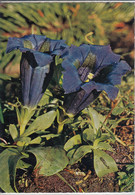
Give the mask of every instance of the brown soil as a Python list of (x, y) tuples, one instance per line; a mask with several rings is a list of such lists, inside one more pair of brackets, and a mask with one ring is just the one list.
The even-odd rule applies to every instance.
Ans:
[[(111, 173), (101, 178), (97, 177), (95, 172), (93, 168), (92, 155), (93, 154), (89, 154), (84, 157), (81, 162), (79, 162), (73, 166), (69, 166), (65, 169), (59, 173), (68, 183), (77, 192), (119, 192), (119, 187), (117, 179), (117, 173)], [(41, 176), (36, 176), (36, 174), (33, 174), (24, 176), (23, 175), (24, 181), (19, 184), (19, 177), (17, 180), (17, 188), (19, 192), (24, 192), (28, 193), (33, 192), (74, 192), (58, 175), (48, 176), (49, 177)], [(133, 125), (129, 124), (131, 125), (127, 128), (123, 128), (123, 127), (117, 129), (117, 134), (119, 138), (123, 139), (127, 146), (123, 146), (123, 145), (117, 142), (111, 145), (114, 149), (115, 153), (105, 151), (109, 154), (114, 158), (117, 164), (119, 172), (120, 171), (124, 171), (127, 164), (133, 163), (134, 150), (133, 143), (133, 137), (134, 133), (133, 129)]]

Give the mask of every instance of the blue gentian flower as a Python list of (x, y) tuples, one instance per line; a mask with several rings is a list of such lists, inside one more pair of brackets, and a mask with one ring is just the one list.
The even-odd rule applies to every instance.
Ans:
[(22, 56), (20, 64), (20, 73), (21, 77), (22, 87), (23, 102), (24, 106), (33, 107), (37, 105), (46, 89), (48, 85), (53, 73), (54, 63), (54, 59), (55, 55), (60, 55), (61, 51), (67, 46), (63, 40), (52, 40), (46, 37), (47, 36), (37, 35), (30, 35), (20, 38), (15, 38), (17, 37), (9, 38), (6, 52), (8, 53), (15, 49), (19, 49), (22, 53)]
[(121, 78), (127, 71), (131, 70), (130, 66), (126, 62), (122, 60), (120, 62), (120, 56), (113, 53), (110, 46), (106, 46), (90, 45), (83, 44), (78, 47), (72, 45), (71, 47), (65, 49), (62, 54), (62, 58), (65, 60), (62, 62), (63, 72), (63, 88), (65, 92), (65, 97), (64, 106), (67, 113), (76, 114), (82, 110), (95, 100), (103, 90), (107, 93), (109, 98), (113, 101), (116, 97), (118, 92), (118, 88), (114, 86), (121, 83)]

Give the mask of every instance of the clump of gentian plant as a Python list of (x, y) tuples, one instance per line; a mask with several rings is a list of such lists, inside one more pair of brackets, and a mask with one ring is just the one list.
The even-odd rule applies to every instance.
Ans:
[[(73, 45), (71, 47), (67, 46), (63, 40), (51, 40), (45, 36), (35, 35), (29, 35), (21, 38), (9, 38), (7, 49), (7, 53), (15, 49), (19, 49), (22, 53), (20, 65), (20, 74), (22, 85), (22, 102), (20, 110), (16, 105), (18, 124), (9, 124), (9, 134), (12, 138), (9, 143), (5, 141), (0, 144), (1, 148), (0, 158), (1, 164), (5, 164), (0, 169), (0, 187), (6, 192), (12, 192), (17, 191), (15, 183), (16, 172), (19, 168), (25, 171), (32, 165), (34, 169), (38, 169), (38, 173), (47, 176), (55, 174), (64, 169), (69, 164), (73, 164), (79, 161), (85, 154), (93, 152), (93, 156), (94, 168), (98, 176), (101, 177), (106, 174), (117, 171), (117, 166), (113, 158), (102, 150), (108, 150), (113, 152), (113, 148), (109, 144), (108, 139), (115, 140), (115, 136), (109, 131), (107, 134), (101, 131), (101, 123), (106, 118), (88, 106), (101, 94), (102, 90), (106, 92), (111, 100), (115, 99), (118, 92), (118, 88), (114, 86), (120, 84), (121, 78), (130, 68), (128, 64), (124, 61), (120, 61), (120, 56), (113, 53), (110, 46), (106, 46), (88, 45), (84, 44), (77, 47)], [(58, 81), (57, 85), (63, 87), (63, 92), (60, 99), (53, 98), (52, 92), (47, 89), (53, 77), (53, 72), (62, 70), (62, 74)], [(39, 109), (42, 114), (39, 113), (37, 106), (44, 94), (46, 97), (46, 89), (50, 93), (51, 99)], [(29, 159), (31, 154), (35, 155), (36, 164), (30, 164)], [(56, 58), (61, 59), (59, 62), (61, 69), (54, 69), (56, 62)], [(81, 113), (88, 119), (83, 121)], [(78, 131), (78, 126), (82, 129)], [(73, 191), (75, 190), (70, 186)]]
[(21, 125), (20, 130), (20, 135), (23, 134), (25, 126), (33, 114), (33, 110), (37, 105), (42, 97), (52, 77), (54, 69), (55, 63), (55, 58), (56, 54), (59, 55), (62, 50), (66, 47), (65, 41), (61, 40), (52, 40), (46, 37), (47, 36), (37, 35), (30, 35), (20, 38), (15, 38), (17, 37), (9, 38), (7, 48), (7, 53), (8, 53), (15, 49), (19, 49), (22, 53), (22, 56), (20, 64), (20, 68), (22, 87), (22, 93), (23, 105), (26, 109), (25, 110), (25, 116), (23, 113), (23, 118), (20, 125)]

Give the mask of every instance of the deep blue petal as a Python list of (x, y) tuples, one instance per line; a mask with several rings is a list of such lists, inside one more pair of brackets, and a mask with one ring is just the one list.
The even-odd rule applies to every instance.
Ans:
[(21, 76), (20, 74), (21, 78), (22, 88), (23, 104), (26, 105), (30, 104), (29, 103), (29, 95), (31, 83), (31, 80), (33, 69), (29, 64), (26, 57), (24, 56), (27, 54), (23, 54), (21, 60), (20, 66), (20, 70)]
[(32, 52), (38, 65), (38, 66), (42, 67), (46, 65), (51, 63), (53, 59), (53, 57), (52, 56), (45, 53), (37, 52), (38, 51), (34, 51)]
[(78, 113), (86, 107), (98, 97), (99, 93), (100, 92), (98, 92), (95, 90), (94, 90), (89, 94), (88, 94), (83, 90), (81, 89), (80, 91), (70, 94), (69, 94), (65, 97), (64, 106), (65, 109), (67, 113), (71, 113), (75, 115), (76, 114)]
[(25, 50), (24, 41), (30, 41), (32, 45), (32, 48), (31, 49), (38, 51), (40, 50), (40, 48), (45, 41), (46, 43), (46, 41), (50, 43), (50, 52), (52, 52), (52, 54), (59, 55), (64, 48), (68, 47), (65, 43), (65, 41), (63, 40), (54, 40), (50, 39), (45, 36), (40, 35), (36, 35), (32, 34), (33, 35), (27, 35), (23, 37), (19, 38), (13, 37), (14, 38), (9, 38), (7, 46), (7, 50), (6, 51), (7, 53), (15, 49), (20, 49), (20, 50), (24, 48)]
[(81, 51), (83, 57), (83, 61), (85, 61), (86, 58), (90, 51), (90, 49), (89, 45), (83, 44), (81, 45), (79, 46), (81, 47), (79, 47)]
[(49, 66), (51, 65), (47, 65), (43, 67), (38, 67), (34, 68), (34, 71), (31, 79), (31, 83), (29, 97), (29, 105), (32, 106), (37, 105), (38, 102), (42, 96), (43, 90), (43, 86), (45, 78), (47, 73), (49, 73), (49, 69), (50, 71)]
[(44, 53), (36, 51), (26, 48), (20, 48), (19, 50), (24, 53), (26, 52), (27, 53), (28, 52), (34, 55), (36, 61), (38, 66), (42, 66), (41, 67), (51, 63), (53, 59), (53, 57), (51, 55)]
[(118, 88), (117, 88), (110, 84), (105, 84), (97, 83), (93, 81), (89, 81), (91, 82), (85, 84), (80, 88), (84, 89), (86, 93), (90, 94), (94, 89), (98, 91), (97, 92), (103, 91), (103, 90), (107, 93), (109, 98), (112, 100), (114, 100), (116, 97), (118, 93)]
[[(29, 106), (33, 106), (37, 105), (38, 102), (42, 96), (42, 95), (46, 89), (47, 88), (43, 89), (43, 87), (44, 81), (47, 75), (45, 74), (49, 74), (50, 70), (50, 60), (48, 61), (46, 60), (46, 56), (50, 58), (50, 56), (46, 54), (34, 51), (34, 53), (32, 52), (27, 51), (26, 53), (24, 52), (22, 56), (21, 65), (21, 72), (22, 90), (24, 106), (25, 105)], [(37, 59), (39, 54), (40, 54), (39, 57), (41, 58)], [(46, 83), (46, 87), (47, 87), (49, 83), (49, 81), (47, 85)], [(40, 61), (41, 59), (41, 63)], [(51, 58), (52, 60), (52, 57)]]
[(80, 67), (78, 71), (78, 73), (80, 76), (81, 81), (84, 82), (86, 81), (84, 80), (86, 80), (88, 75), (90, 71), (90, 68), (88, 67)]
[(46, 40), (46, 36), (38, 35), (27, 35), (25, 36), (20, 38), (14, 37), (10, 37), (8, 40), (7, 48), (6, 52), (8, 53), (15, 49), (21, 49), (25, 48), (24, 45), (24, 41), (30, 41), (32, 45), (32, 49), (37, 50), (38, 52), (39, 46), (41, 46), (42, 43)]
[(65, 60), (62, 62), (62, 66), (64, 70), (63, 73), (63, 87), (65, 91), (66, 95), (68, 93), (76, 92), (75, 91), (79, 90), (82, 83), (82, 81), (80, 79), (77, 69), (74, 64), (75, 64), (75, 63), (77, 59), (79, 64), (79, 59), (81, 62), (83, 58), (79, 48), (75, 46), (71, 46), (70, 48), (66, 48), (64, 51), (62, 56)]
[[(118, 55), (112, 52), (111, 47), (108, 45), (104, 46), (98, 45), (92, 45), (90, 44), (85, 46), (87, 46), (87, 47), (89, 46), (89, 53), (90, 52), (95, 55), (96, 55), (96, 62), (94, 71), (96, 71), (100, 66), (112, 64), (112, 63), (116, 62), (118, 63), (120, 59), (120, 55)], [(85, 45), (85, 44), (84, 43), (83, 48)]]
[(127, 73), (127, 71), (130, 71), (131, 69), (129, 65), (124, 61), (120, 61), (119, 63), (115, 63), (110, 65), (105, 66), (101, 66), (96, 72), (94, 76), (94, 81), (100, 83), (104, 83), (102, 84), (106, 83), (114, 85), (117, 85), (121, 83), (121, 77)]
[(95, 45), (90, 45), (89, 43), (90, 51), (91, 53), (95, 55), (96, 55), (96, 62), (95, 69), (96, 69), (102, 64), (103, 60), (106, 56), (109, 48), (109, 46), (105, 46)]
[[(70, 67), (69, 64), (70, 62), (67, 60), (66, 60), (62, 62), (62, 67), (66, 68), (65, 69), (65, 71), (63, 71), (63, 87), (65, 91), (65, 94), (74, 92), (78, 90), (79, 90), (80, 87), (82, 83), (79, 77), (76, 67), (72, 64), (70, 64)], [(64, 66), (63, 64), (64, 62)]]
[(88, 94), (85, 92), (85, 94), (80, 103), (80, 104), (76, 110), (78, 114), (78, 112), (79, 112), (88, 106), (99, 96), (100, 92), (95, 91), (97, 90), (92, 90), (94, 91), (90, 91), (92, 92)]
[(12, 39), (11, 36), (8, 40), (7, 46), (6, 53), (8, 53), (15, 49), (23, 48), (23, 41), (19, 38), (13, 37)]
[(79, 91), (78, 92), (67, 95), (64, 102), (64, 107), (67, 113), (77, 114), (79, 105), (80, 105), (81, 100), (82, 100), (85, 93), (85, 91), (83, 90)]
[[(81, 51), (79, 47), (72, 45), (71, 47), (67, 47), (67, 48), (63, 50), (63, 53), (61, 53), (61, 57), (64, 59), (67, 59), (70, 63), (74, 63), (77, 59), (80, 63), (81, 64), (82, 64), (84, 60), (84, 58)], [(63, 65), (64, 67), (64, 64)], [(70, 67), (70, 64), (69, 65)]]
[(59, 55), (61, 55), (62, 50), (63, 50), (68, 47), (65, 43), (65, 41), (63, 40), (53, 40), (49, 39), (50, 41), (50, 52), (52, 52), (52, 54)]
[(33, 33), (33, 35), (29, 35), (29, 37), (31, 36), (32, 39), (28, 38), (30, 39), (27, 39), (32, 42), (34, 44), (34, 48), (37, 50), (39, 50), (39, 49), (43, 43), (47, 40), (46, 36), (40, 35), (34, 35)]
[(108, 76), (109, 79), (111, 84), (116, 85), (121, 84), (121, 77), (127, 73), (129, 71), (131, 71), (131, 67), (124, 61), (123, 60), (121, 61), (120, 62), (115, 64), (114, 67), (113, 71), (111, 72), (110, 73)]

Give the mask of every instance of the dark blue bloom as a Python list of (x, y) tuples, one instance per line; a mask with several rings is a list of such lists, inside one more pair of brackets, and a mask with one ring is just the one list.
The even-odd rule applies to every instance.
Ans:
[(37, 35), (30, 35), (20, 38), (15, 38), (17, 37), (9, 38), (6, 52), (8, 53), (15, 49), (19, 49), (22, 53), (22, 56), (20, 64), (20, 72), (21, 76), (22, 88), (23, 102), (24, 106), (34, 107), (37, 105), (46, 89), (52, 76), (54, 67), (54, 59), (55, 55), (60, 55), (61, 51), (67, 46), (64, 42), (63, 40), (52, 40), (46, 37), (47, 36)]
[(120, 61), (120, 56), (113, 53), (109, 45), (107, 46), (90, 45), (82, 44), (80, 47), (72, 46), (69, 48), (67, 48), (63, 51), (62, 56), (64, 60), (62, 63), (62, 67), (64, 68), (63, 75), (63, 87), (65, 91), (65, 97), (64, 106), (67, 113), (77, 114), (80, 111), (89, 105), (93, 101), (94, 101), (103, 90), (107, 93), (109, 98), (113, 101), (116, 97), (118, 92), (118, 88), (114, 86), (121, 83), (121, 78), (125, 73), (131, 69), (129, 65), (123, 60)]

